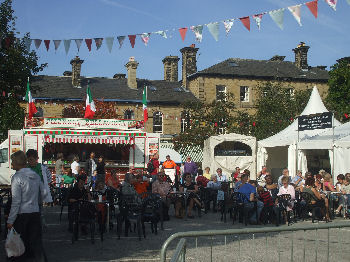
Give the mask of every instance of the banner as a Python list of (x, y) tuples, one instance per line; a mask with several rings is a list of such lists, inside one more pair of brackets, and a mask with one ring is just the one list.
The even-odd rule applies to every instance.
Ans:
[(320, 113), (311, 115), (301, 116), (298, 117), (298, 131), (310, 130), (319, 129), (332, 128), (332, 118), (333, 114), (330, 112), (326, 112), (324, 113)]

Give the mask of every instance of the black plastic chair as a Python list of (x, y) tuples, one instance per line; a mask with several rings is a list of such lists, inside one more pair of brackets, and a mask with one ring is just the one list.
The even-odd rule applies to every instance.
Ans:
[(256, 213), (256, 221), (260, 221), (258, 220), (257, 209), (257, 203), (256, 201), (252, 202), (253, 203), (253, 207), (251, 209), (247, 204), (251, 203), (248, 198), (247, 199), (246, 195), (239, 192), (236, 192), (235, 196), (236, 198), (236, 206), (238, 213), (239, 217), (239, 221), (244, 223), (246, 227), (248, 225), (249, 219), (251, 213), (254, 212)]
[[(234, 200), (235, 200), (232, 195), (233, 195), (229, 187), (229, 182), (222, 182), (221, 185), (221, 190), (223, 193), (223, 200), (219, 200), (218, 203), (219, 206), (221, 211), (221, 221), (227, 222), (227, 213), (230, 213), (230, 218), (233, 219)], [(234, 224), (234, 219), (233, 222)]]
[(307, 212), (311, 211), (312, 215), (312, 222), (313, 224), (315, 220), (318, 220), (316, 215), (317, 213), (321, 214), (321, 207), (315, 204), (312, 204), (312, 200), (314, 200), (312, 196), (312, 195), (307, 192), (301, 192), (300, 195), (302, 200), (304, 200), (306, 205), (302, 213), (303, 220), (305, 220), (307, 213)]
[[(291, 211), (287, 211), (287, 209), (288, 205), (291, 200), (291, 195), (289, 194), (283, 194), (278, 196), (278, 201), (280, 209), (278, 209), (282, 212), (283, 216), (287, 219), (287, 223), (289, 227), (291, 221), (290, 220), (290, 215)], [(278, 214), (276, 215), (280, 216), (280, 214)], [(279, 217), (277, 218), (279, 221)]]
[(151, 226), (151, 230), (156, 236), (158, 232), (158, 223), (159, 221), (163, 222), (163, 205), (162, 200), (159, 195), (160, 194), (155, 194), (148, 192), (141, 194), (142, 201), (141, 220), (143, 234), (144, 238), (146, 238), (145, 227), (145, 222), (150, 222)]
[(61, 204), (61, 208), (59, 220), (61, 222), (63, 210), (66, 205), (67, 207), (69, 203), (68, 202), (68, 196), (71, 189), (72, 188), (60, 188), (59, 201), (60, 206)]
[[(2, 212), (1, 209), (4, 209), (4, 214), (7, 215), (9, 214), (11, 205), (11, 201), (12, 197), (11, 194), (11, 188), (2, 188), (4, 189), (0, 189), (0, 234), (2, 230), (1, 227)], [(5, 221), (4, 226), (4, 232), (7, 233), (6, 222), (8, 221)]]

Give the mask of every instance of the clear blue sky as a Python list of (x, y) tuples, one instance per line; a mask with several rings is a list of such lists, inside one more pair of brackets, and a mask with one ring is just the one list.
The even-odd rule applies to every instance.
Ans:
[[(346, 0), (338, 0), (337, 11), (333, 11), (323, 0), (319, 0), (318, 6), (319, 14), (316, 20), (306, 6), (302, 6), (301, 17), (302, 27), (300, 27), (289, 11), (285, 9), (284, 22), (284, 31), (280, 30), (267, 13), (263, 16), (260, 32), (255, 23), (251, 18), (251, 32), (247, 31), (238, 19), (226, 38), (223, 24), (220, 22), (220, 34), (218, 43), (214, 40), (205, 26), (203, 30), (203, 40), (200, 44), (196, 42), (193, 32), (189, 30), (183, 43), (177, 28), (219, 21), (226, 19), (242, 17), (306, 2), (308, 0), (218, 0), (178, 0), (174, 1), (154, 0), (135, 0), (131, 1), (110, 0), (13, 0), (15, 13), (18, 18), (16, 26), (22, 37), (25, 32), (31, 33), (31, 38), (46, 39), (67, 39), (104, 37), (115, 36), (115, 41), (111, 55), (105, 43), (97, 52), (94, 42), (91, 53), (83, 42), (79, 54), (73, 40), (68, 55), (65, 54), (63, 41), (56, 54), (52, 41), (48, 53), (43, 42), (37, 52), (40, 58), (39, 62), (48, 62), (48, 67), (40, 74), (53, 75), (62, 75), (65, 70), (71, 70), (70, 60), (77, 54), (85, 61), (82, 67), (82, 76), (100, 76), (111, 77), (116, 73), (127, 73), (124, 66), (130, 56), (134, 56), (139, 63), (137, 78), (158, 79), (163, 79), (163, 65), (161, 60), (168, 55), (182, 56), (178, 50), (193, 43), (199, 48), (198, 71), (231, 57), (258, 59), (268, 59), (277, 54), (286, 56), (286, 60), (294, 61), (294, 54), (292, 50), (301, 40), (310, 46), (309, 53), (309, 66), (324, 65), (329, 67), (335, 63), (336, 59), (346, 56), (350, 56), (350, 6)], [(147, 48), (142, 42), (137, 36), (135, 48), (131, 48), (129, 40), (125, 39), (123, 47), (119, 50), (116, 36), (164, 30), (176, 28), (172, 38), (164, 39), (157, 35), (151, 35)], [(181, 70), (181, 59), (179, 65), (179, 78)], [(31, 47), (35, 48), (33, 42)]]

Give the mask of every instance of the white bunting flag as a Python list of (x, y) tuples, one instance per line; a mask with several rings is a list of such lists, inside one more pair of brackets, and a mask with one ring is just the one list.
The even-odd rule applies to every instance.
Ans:
[(219, 35), (219, 23), (217, 22), (213, 22), (215, 23), (211, 23), (207, 24), (207, 27), (209, 31), (215, 40), (218, 41)]
[(68, 54), (70, 48), (71, 40), (71, 39), (67, 40), (64, 40), (64, 44), (66, 55)]
[(147, 46), (150, 36), (150, 33), (144, 33), (142, 35), (141, 33), (141, 38), (142, 42), (146, 45), (144, 46)]
[(53, 40), (55, 48), (55, 52), (56, 52), (60, 45), (62, 40)]
[(284, 13), (285, 8), (281, 8), (281, 9), (270, 11), (269, 14), (270, 16), (273, 20), (279, 27), (282, 31), (283, 29)]
[(32, 39), (28, 38), (23, 38), (24, 43), (27, 51), (30, 51), (31, 43), (32, 43)]
[(336, 11), (337, 0), (325, 0), (330, 7), (335, 11)]
[(232, 27), (234, 23), (234, 19), (231, 19), (223, 21), (226, 33), (227, 36), (229, 32), (230, 32), (231, 28)]
[(119, 50), (121, 48), (123, 44), (126, 37), (127, 36), (119, 36), (117, 37), (119, 44)]
[(114, 39), (114, 37), (106, 37), (106, 41), (107, 47), (110, 53), (111, 53), (113, 45)]
[(96, 46), (96, 50), (99, 50), (102, 45), (103, 39), (104, 38), (94, 38)]
[(81, 45), (83, 41), (83, 39), (75, 39), (75, 42), (79, 53)]
[(256, 23), (259, 30), (260, 30), (261, 26), (261, 22), (263, 14), (257, 14), (252, 16)]
[(202, 41), (202, 37), (203, 25), (199, 25), (195, 26), (191, 26), (190, 29), (192, 30), (195, 35), (196, 41), (200, 42)]
[(300, 26), (302, 26), (301, 21), (301, 5), (297, 5), (289, 7), (288, 6), (288, 10), (292, 13), (293, 16), (296, 20)]
[(34, 39), (34, 41), (36, 49), (38, 49), (40, 47), (42, 40), (40, 39)]
[(164, 38), (167, 39), (167, 36), (166, 31), (156, 31), (158, 32), (154, 32), (154, 34), (158, 34)]

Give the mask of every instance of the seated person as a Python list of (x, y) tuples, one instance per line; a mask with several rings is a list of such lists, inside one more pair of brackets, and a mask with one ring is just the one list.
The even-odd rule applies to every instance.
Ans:
[(294, 206), (295, 194), (295, 190), (293, 186), (289, 184), (289, 178), (287, 177), (282, 177), (281, 181), (282, 185), (283, 186), (279, 188), (279, 192), (278, 192), (277, 196), (286, 195), (284, 194), (289, 194), (291, 197), (287, 204), (287, 211), (291, 211), (292, 210)]
[(335, 192), (335, 190), (334, 186), (332, 182), (332, 177), (329, 173), (325, 173), (323, 180), (324, 181), (323, 184), (323, 191), (328, 191)]
[(112, 170), (110, 176), (107, 176), (106, 181), (106, 185), (111, 188), (115, 190), (119, 190), (120, 186), (120, 181), (118, 176), (116, 170)]
[[(142, 194), (147, 192), (147, 188), (149, 187), (149, 182), (145, 181), (143, 181), (143, 176), (142, 174), (138, 174), (137, 176), (136, 174), (136, 180), (133, 184), (134, 187), (136, 192), (141, 196)], [(144, 194), (143, 198), (146, 197)]]
[(207, 183), (207, 187), (209, 190), (207, 197), (209, 199), (206, 199), (205, 204), (206, 205), (205, 210), (210, 210), (210, 202), (213, 201), (213, 212), (216, 212), (217, 200), (218, 189), (219, 191), (221, 188), (221, 181), (220, 183), (217, 179), (217, 177), (214, 173), (212, 176), (211, 174), (211, 180)]
[[(264, 207), (261, 214), (261, 218), (264, 223), (265, 223), (269, 220), (271, 223), (272, 214), (275, 218), (278, 214), (279, 216), (279, 209), (278, 207), (274, 205), (274, 202), (270, 193), (270, 192), (265, 189), (261, 186), (258, 186), (257, 188), (257, 192), (260, 200), (264, 203)], [(278, 225), (278, 220), (277, 223)]]
[(203, 176), (206, 177), (209, 181), (211, 178), (210, 169), (211, 168), (207, 167), (204, 169), (204, 173)]
[(336, 211), (335, 211), (337, 215), (339, 215), (341, 210), (344, 206), (348, 206), (349, 209), (350, 203), (350, 179), (346, 179), (342, 185), (341, 184), (340, 190), (341, 194), (339, 198), (339, 205)]
[(157, 194), (161, 197), (162, 201), (163, 215), (163, 219), (167, 221), (169, 218), (168, 212), (170, 205), (170, 199), (168, 198), (167, 197), (171, 189), (171, 184), (167, 181), (165, 173), (159, 173), (156, 181), (152, 183), (152, 193)]
[[(184, 183), (180, 185), (180, 187), (179, 191), (182, 193), (186, 191), (188, 193), (187, 204), (188, 208), (187, 210), (187, 214), (188, 218), (195, 218), (192, 214), (192, 210), (195, 203), (200, 207), (202, 207), (198, 195), (197, 196), (198, 190), (198, 186), (193, 182), (192, 181), (192, 175), (189, 173), (185, 173), (184, 176)], [(175, 208), (175, 216), (178, 218), (182, 218), (181, 213), (180, 215), (180, 210), (182, 207), (182, 200), (180, 199), (176, 199)]]
[[(98, 223), (100, 227), (100, 230), (104, 230), (103, 224), (104, 226), (106, 222), (107, 206), (103, 203), (98, 203), (96, 206), (98, 213)], [(106, 201), (107, 189), (104, 182), (100, 180), (99, 180), (95, 186), (96, 194), (97, 199), (94, 200), (96, 200), (100, 199), (100, 195), (102, 200), (102, 201)]]
[(270, 175), (268, 175), (265, 177), (265, 181), (266, 183), (264, 187), (269, 193), (270, 191), (271, 196), (274, 202), (277, 197), (277, 193), (279, 192), (277, 184), (273, 183), (272, 178), (272, 176)]
[(206, 187), (208, 182), (210, 181), (205, 177), (203, 175), (203, 171), (202, 169), (198, 169), (198, 175), (196, 179), (196, 182), (199, 187)]
[(344, 183), (345, 179), (345, 176), (343, 174), (339, 174), (337, 177), (337, 181), (338, 181), (336, 184), (336, 190), (337, 192), (341, 192), (341, 187)]
[(292, 178), (291, 183), (294, 187), (296, 191), (297, 190), (300, 191), (300, 187), (304, 184), (305, 181), (302, 175), (302, 171), (298, 170), (300, 171), (298, 171), (296, 176)]
[(66, 175), (65, 173), (62, 178), (63, 183), (65, 187), (69, 187), (72, 186), (75, 180), (75, 178), (72, 174), (71, 168)]

